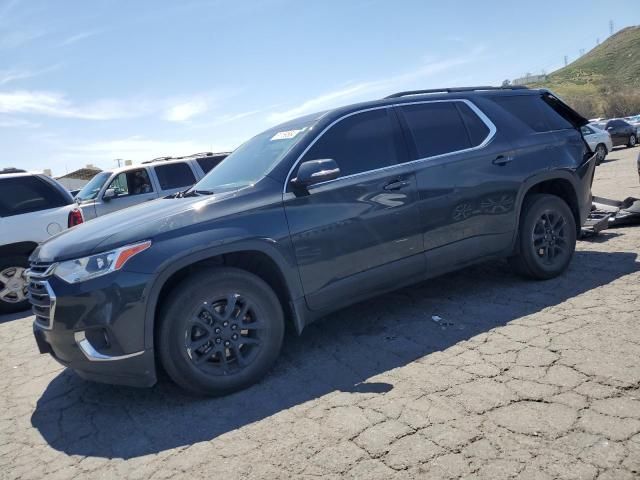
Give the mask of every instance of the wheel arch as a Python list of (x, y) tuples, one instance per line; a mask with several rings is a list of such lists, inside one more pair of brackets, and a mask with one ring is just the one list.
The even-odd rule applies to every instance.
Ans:
[(580, 207), (577, 194), (578, 190), (575, 179), (569, 172), (561, 171), (552, 171), (537, 176), (527, 180), (523, 185), (520, 192), (517, 205), (516, 235), (514, 235), (513, 244), (515, 250), (517, 243), (517, 233), (519, 229), (520, 222), (525, 199), (529, 195), (539, 193), (545, 193), (557, 196), (565, 201), (573, 214), (576, 225), (576, 234), (579, 234), (581, 228), (580, 211)]
[(29, 241), (23, 242), (18, 242), (0, 246), (0, 257), (7, 256), (20, 255), (24, 255), (28, 256), (37, 248), (38, 244), (37, 242)]
[(302, 296), (302, 292), (296, 266), (289, 263), (280, 253), (278, 249), (264, 241), (247, 241), (228, 245), (223, 245), (194, 252), (170, 261), (166, 267), (160, 270), (148, 290), (148, 298), (145, 319), (145, 348), (153, 348), (156, 320), (161, 311), (162, 300), (171, 289), (178, 285), (180, 281), (194, 271), (223, 265), (236, 267), (257, 275), (273, 288), (280, 301), (287, 320), (299, 335), (305, 324), (304, 312), (295, 307), (296, 301)]

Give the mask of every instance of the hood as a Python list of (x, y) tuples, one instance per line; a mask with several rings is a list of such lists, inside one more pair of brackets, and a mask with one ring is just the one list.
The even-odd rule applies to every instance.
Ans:
[[(189, 225), (205, 218), (210, 219), (216, 217), (216, 212), (220, 211), (220, 216), (225, 214), (218, 208), (224, 201), (237, 196), (239, 190), (207, 196), (199, 196), (183, 198), (164, 198), (123, 209), (97, 218), (65, 231), (41, 244), (32, 255), (31, 259), (43, 262), (52, 262), (81, 257), (119, 247), (123, 245), (153, 238), (162, 233)], [(251, 189), (245, 187), (244, 192)]]

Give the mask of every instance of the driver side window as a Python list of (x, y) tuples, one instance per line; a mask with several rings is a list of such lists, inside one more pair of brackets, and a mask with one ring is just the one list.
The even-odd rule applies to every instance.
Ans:
[(113, 179), (108, 188), (115, 190), (116, 197), (130, 196), (154, 192), (146, 169), (138, 169), (120, 173)]

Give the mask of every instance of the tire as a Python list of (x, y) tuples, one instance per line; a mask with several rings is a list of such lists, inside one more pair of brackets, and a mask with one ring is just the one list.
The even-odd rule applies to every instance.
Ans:
[(608, 152), (606, 146), (601, 143), (596, 146), (595, 150), (596, 158), (596, 165), (600, 165), (605, 159)]
[(637, 139), (635, 135), (631, 134), (628, 140), (627, 147), (632, 148), (630, 147), (635, 147), (637, 143)]
[(15, 256), (0, 257), (0, 313), (13, 313), (30, 309), (30, 304), (26, 295), (26, 288), (27, 284), (24, 276), (24, 272), (29, 266), (28, 257), (19, 255)]
[(532, 279), (543, 280), (554, 278), (564, 272), (568, 266), (575, 250), (576, 238), (576, 222), (571, 210), (565, 201), (555, 195), (543, 194), (535, 194), (526, 196), (521, 214), (518, 235), (518, 254), (510, 259), (511, 263), (520, 274)]
[(175, 383), (187, 390), (198, 395), (219, 396), (243, 389), (257, 382), (264, 377), (276, 361), (282, 345), (284, 333), (284, 317), (281, 305), (274, 291), (260, 278), (248, 272), (235, 268), (219, 267), (196, 273), (183, 282), (170, 293), (162, 310), (156, 343), (160, 360), (166, 372)]

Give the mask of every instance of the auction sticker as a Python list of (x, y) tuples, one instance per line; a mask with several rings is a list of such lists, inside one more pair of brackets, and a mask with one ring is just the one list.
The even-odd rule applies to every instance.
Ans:
[(277, 133), (269, 140), (273, 141), (278, 140), (289, 139), (293, 138), (299, 133), (303, 130), (301, 129), (296, 129), (298, 130), (294, 130), (282, 131)]

